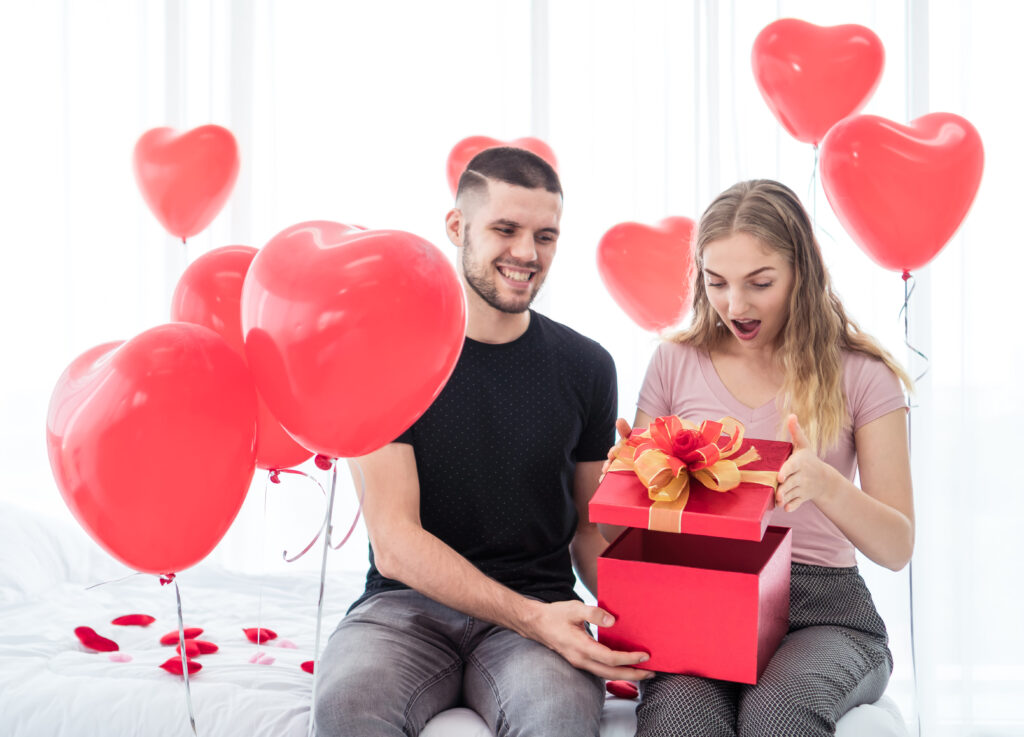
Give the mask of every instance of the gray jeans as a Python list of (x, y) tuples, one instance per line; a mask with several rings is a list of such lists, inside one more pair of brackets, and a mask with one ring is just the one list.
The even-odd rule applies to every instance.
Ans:
[(315, 718), (318, 737), (418, 735), (427, 721), (442, 710), (466, 705), (479, 713), (498, 737), (551, 735), (597, 737), (603, 703), (603, 681), (592, 674), (574, 668), (557, 653), (510, 630), (461, 614), (412, 590), (382, 592), (365, 601), (343, 619), (331, 637), (321, 659)]

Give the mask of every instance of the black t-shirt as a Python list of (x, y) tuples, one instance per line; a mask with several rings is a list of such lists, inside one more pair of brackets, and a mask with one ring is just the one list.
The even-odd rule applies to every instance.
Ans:
[[(395, 441), (413, 445), (420, 484), (421, 524), (490, 577), (520, 593), (548, 601), (574, 599), (574, 576), (568, 547), (579, 521), (572, 497), (572, 480), (576, 462), (603, 460), (613, 442), (617, 402), (615, 366), (609, 353), (594, 341), (532, 310), (528, 331), (510, 344), (486, 344), (467, 338), (453, 375), (435, 401), (413, 426)], [(400, 582), (382, 577), (374, 565), (372, 547), (366, 589), (356, 604), (381, 591), (407, 588)]]

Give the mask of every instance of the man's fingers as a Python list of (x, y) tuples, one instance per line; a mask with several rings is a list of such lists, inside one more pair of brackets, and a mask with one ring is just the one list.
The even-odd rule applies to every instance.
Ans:
[(609, 627), (614, 624), (615, 618), (609, 613), (599, 607), (591, 606), (585, 606), (584, 617), (585, 621), (599, 627)]

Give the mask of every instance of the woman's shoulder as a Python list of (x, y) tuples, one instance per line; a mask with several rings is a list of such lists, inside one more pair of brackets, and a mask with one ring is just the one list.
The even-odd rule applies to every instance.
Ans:
[(858, 427), (888, 411), (907, 406), (899, 376), (881, 358), (860, 351), (843, 350), (843, 382), (849, 410), (854, 419), (854, 426)]

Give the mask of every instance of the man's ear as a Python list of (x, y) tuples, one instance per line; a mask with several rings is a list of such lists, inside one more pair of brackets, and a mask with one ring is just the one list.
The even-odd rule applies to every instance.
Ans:
[(451, 243), (457, 247), (462, 247), (466, 224), (464, 215), (461, 209), (457, 207), (448, 212), (445, 220), (446, 232)]

